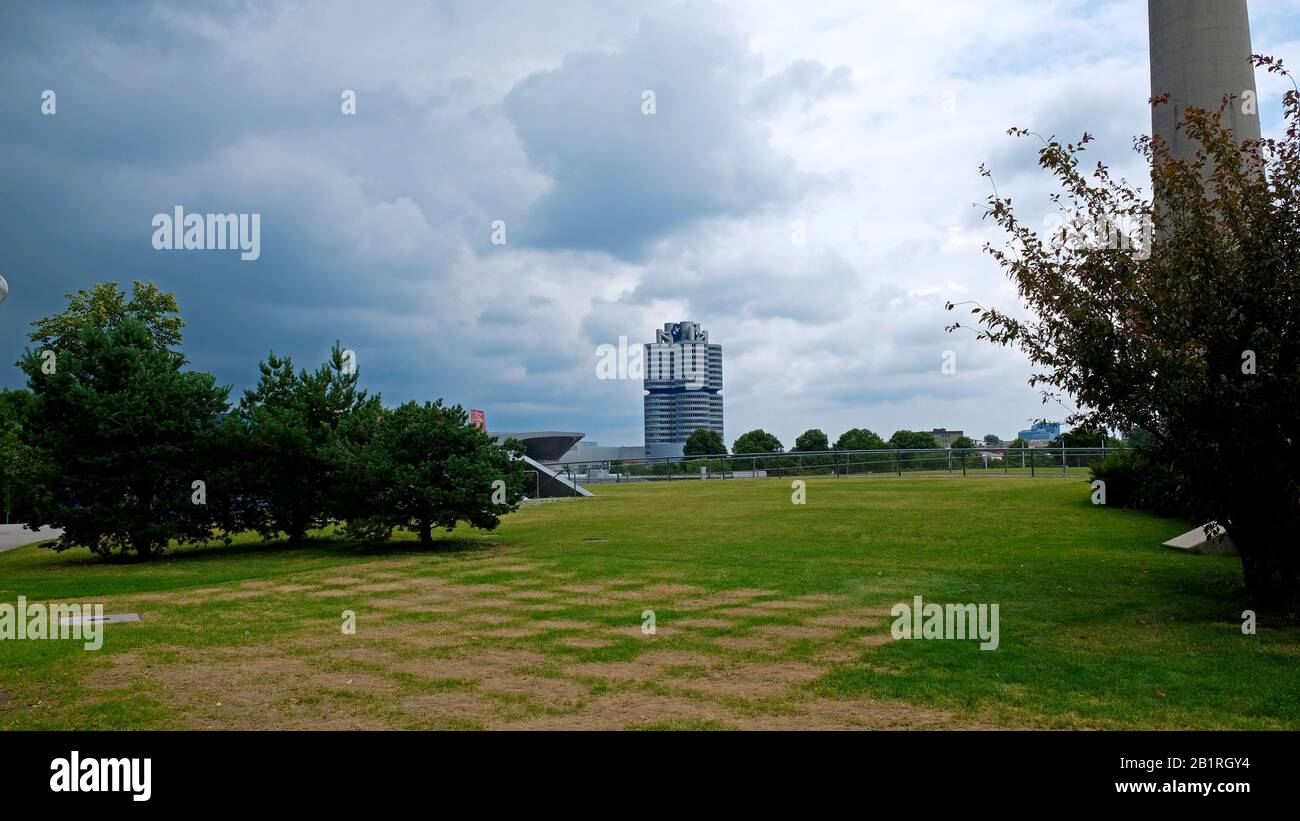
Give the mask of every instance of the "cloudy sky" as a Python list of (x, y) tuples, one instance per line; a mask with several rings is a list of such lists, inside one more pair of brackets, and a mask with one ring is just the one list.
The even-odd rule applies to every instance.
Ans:
[[(989, 186), (977, 171), (982, 162), (1037, 224), (1050, 213), (1033, 143), (1005, 136), (1011, 125), (1072, 138), (1087, 130), (1099, 136), (1091, 155), (1141, 179), (1130, 141), (1149, 129), (1146, 3), (1141, 0), (1001, 0), (737, 2), (375, 2), (3, 3), (0, 14), (0, 268), (12, 292), (0, 308), (0, 388), (24, 383), (16, 367), (30, 321), (61, 309), (63, 293), (106, 281), (150, 280), (177, 294), (188, 326), (184, 348), (193, 364), (242, 391), (270, 349), (314, 368), (336, 338), (356, 352), (364, 384), (391, 402), (438, 397), (486, 410), (492, 429), (577, 429), (604, 445), (642, 442), (640, 383), (596, 378), (598, 345), (649, 341), (664, 322), (695, 319), (724, 347), (727, 442), (755, 426), (772, 430), (789, 446), (800, 431), (947, 427), (1010, 436), (1034, 417), (1065, 415), (1039, 403), (1023, 356), (944, 331), (946, 299), (1014, 307), (1014, 293), (981, 246), (997, 237), (979, 217)], [(242, 262), (236, 252), (154, 250), (152, 218), (179, 205), (187, 211), (261, 214), (261, 258)], [(1300, 0), (1251, 0), (1254, 48), (1300, 64)], [(1280, 85), (1259, 75), (1265, 133), (1278, 131)], [(44, 90), (56, 92), (56, 114), (40, 113)], [(344, 90), (356, 92), (356, 115), (341, 112)], [(940, 372), (946, 350), (956, 352), (956, 374)], [(505, 222), (505, 244), (492, 242), (496, 220)], [(645, 91), (654, 91), (654, 114), (645, 114)]]

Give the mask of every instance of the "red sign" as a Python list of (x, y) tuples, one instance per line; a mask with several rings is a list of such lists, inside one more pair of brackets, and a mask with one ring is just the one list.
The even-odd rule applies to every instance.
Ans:
[(470, 409), (469, 416), (471, 424), (481, 429), (482, 431), (487, 432), (486, 420), (484, 411), (477, 409)]

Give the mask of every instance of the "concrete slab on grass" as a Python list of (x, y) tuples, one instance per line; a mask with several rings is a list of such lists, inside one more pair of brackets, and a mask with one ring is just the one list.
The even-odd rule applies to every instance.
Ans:
[(1213, 538), (1207, 537), (1204, 526), (1200, 526), (1164, 543), (1164, 546), (1177, 551), (1200, 555), (1237, 555), (1237, 551), (1231, 539), (1221, 528)]

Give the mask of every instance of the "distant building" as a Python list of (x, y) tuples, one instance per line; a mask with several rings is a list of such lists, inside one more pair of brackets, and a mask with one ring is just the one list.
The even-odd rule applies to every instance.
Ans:
[(1061, 435), (1061, 425), (1057, 422), (1040, 421), (1036, 423), (1029, 429), (1020, 431), (1018, 437), (1027, 441), (1031, 447), (1040, 447), (1057, 438)]
[(500, 445), (511, 439), (517, 439), (524, 445), (525, 453), (522, 459), (526, 471), (532, 475), (526, 479), (524, 493), (527, 498), (538, 498), (558, 496), (591, 496), (590, 491), (578, 484), (574, 478), (544, 464), (557, 459), (570, 450), (583, 438), (584, 434), (579, 432), (537, 431), (533, 432), (490, 432)]
[(964, 436), (964, 432), (960, 430), (949, 430), (942, 428), (936, 428), (931, 431), (934, 438), (940, 447), (949, 448), (956, 439)]
[(644, 462), (647, 453), (643, 446), (601, 446), (596, 443), (583, 441), (578, 443), (573, 447), (554, 461), (563, 463), (587, 465), (592, 464), (603, 464), (607, 466), (611, 462), (617, 461), (634, 462)]
[(644, 440), (646, 456), (666, 456), (681, 455), (686, 441), (695, 430), (703, 428), (713, 430), (723, 437), (722, 356), (721, 345), (709, 343), (708, 332), (695, 322), (665, 323), (662, 331), (656, 331), (656, 342), (645, 346)]

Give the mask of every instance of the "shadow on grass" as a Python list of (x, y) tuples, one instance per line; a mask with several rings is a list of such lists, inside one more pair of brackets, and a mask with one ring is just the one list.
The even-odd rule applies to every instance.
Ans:
[(64, 566), (141, 567), (217, 562), (255, 557), (261, 559), (376, 557), (392, 555), (416, 555), (423, 554), (456, 555), (490, 551), (501, 546), (481, 537), (453, 537), (435, 538), (431, 544), (422, 544), (418, 539), (395, 539), (383, 542), (360, 542), (329, 534), (323, 534), (298, 542), (291, 542), (284, 538), (260, 541), (250, 534), (241, 534), (237, 541), (227, 544), (217, 541), (173, 547), (162, 555), (141, 559), (133, 554), (102, 556), (90, 553), (84, 548), (72, 548), (64, 553), (76, 552), (83, 554), (71, 557), (51, 552), (47, 564)]

